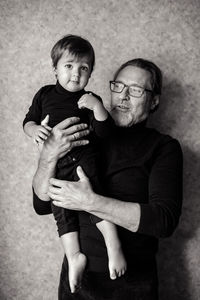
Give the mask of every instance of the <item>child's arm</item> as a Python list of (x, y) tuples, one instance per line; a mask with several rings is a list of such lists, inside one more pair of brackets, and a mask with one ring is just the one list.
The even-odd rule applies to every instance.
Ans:
[(91, 94), (85, 94), (80, 98), (78, 102), (78, 106), (80, 109), (83, 108), (87, 108), (93, 111), (95, 119), (98, 121), (105, 121), (108, 117), (108, 113), (104, 106), (103, 105), (99, 100), (98, 98), (94, 96), (90, 93)]
[(24, 132), (30, 137), (35, 141), (33, 142), (39, 143), (43, 143), (45, 139), (46, 140), (49, 135), (51, 131), (51, 127), (50, 127), (47, 125), (49, 120), (49, 115), (47, 115), (43, 121), (42, 120), (41, 125), (38, 125), (36, 122), (32, 121), (27, 122), (24, 126)]
[(96, 135), (100, 138), (106, 138), (112, 135), (115, 130), (116, 127), (114, 121), (111, 117), (110, 115), (103, 105), (103, 103), (96, 97), (91, 94), (85, 94), (79, 99), (78, 103), (78, 107), (81, 108), (87, 108), (93, 111), (94, 118), (92, 120), (91, 125)]

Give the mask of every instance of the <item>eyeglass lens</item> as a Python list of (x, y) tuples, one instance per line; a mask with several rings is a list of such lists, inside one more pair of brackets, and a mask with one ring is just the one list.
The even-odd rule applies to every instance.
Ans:
[[(144, 90), (143, 88), (136, 86), (128, 86), (128, 93), (132, 96), (139, 97), (143, 94)], [(121, 93), (126, 86), (122, 83), (116, 82), (111, 82), (111, 90), (114, 92)]]

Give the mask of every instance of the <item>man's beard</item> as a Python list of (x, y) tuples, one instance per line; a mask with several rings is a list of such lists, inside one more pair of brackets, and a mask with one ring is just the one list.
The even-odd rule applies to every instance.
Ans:
[(136, 123), (134, 119), (133, 120), (133, 116), (129, 113), (128, 114), (126, 113), (118, 112), (118, 111), (114, 109), (110, 111), (110, 114), (114, 121), (115, 121), (115, 125), (119, 127), (130, 127)]

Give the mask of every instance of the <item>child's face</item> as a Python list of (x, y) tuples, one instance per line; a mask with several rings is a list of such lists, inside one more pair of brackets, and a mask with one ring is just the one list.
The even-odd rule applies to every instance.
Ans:
[(74, 55), (70, 54), (68, 50), (67, 50), (63, 53), (62, 57), (59, 60), (55, 69), (55, 73), (60, 84), (63, 88), (71, 92), (76, 92), (82, 90), (87, 84), (91, 74), (91, 66), (89, 57), (86, 56), (82, 57), (75, 57)]

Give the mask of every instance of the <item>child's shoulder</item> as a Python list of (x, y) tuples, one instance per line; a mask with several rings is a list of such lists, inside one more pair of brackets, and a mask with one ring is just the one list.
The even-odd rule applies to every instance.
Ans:
[(47, 85), (43, 86), (39, 89), (35, 95), (35, 99), (36, 97), (39, 101), (39, 99), (41, 100), (55, 89), (55, 85), (51, 84), (53, 85)]
[(41, 87), (39, 91), (42, 93), (47, 93), (53, 91), (55, 89), (55, 85), (51, 84), (52, 85), (46, 85), (42, 87)]

